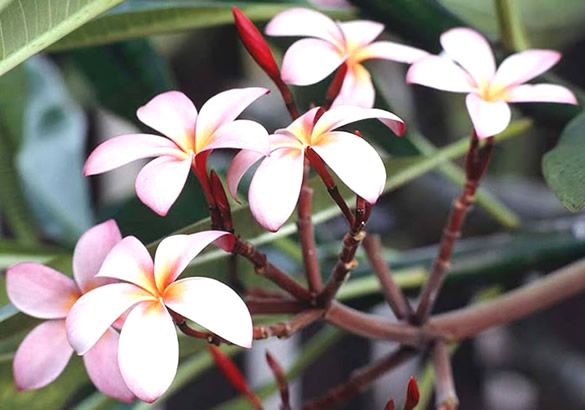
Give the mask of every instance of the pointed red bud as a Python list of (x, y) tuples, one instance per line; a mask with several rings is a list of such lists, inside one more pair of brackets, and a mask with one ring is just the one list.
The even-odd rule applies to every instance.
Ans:
[(420, 399), (420, 394), (417, 383), (415, 378), (411, 376), (409, 379), (407, 390), (406, 398), (404, 408), (404, 410), (414, 410)]
[(384, 409), (385, 410), (395, 410), (395, 404), (393, 400), (391, 400), (393, 399), (389, 400)]
[(334, 78), (329, 87), (326, 94), (325, 106), (324, 106), (326, 110), (330, 108), (335, 100), (338, 96), (341, 90), (348, 68), (347, 64), (343, 63), (339, 68), (336, 73)]
[(281, 408), (283, 410), (291, 410), (290, 402), (290, 398), (288, 382), (285, 374), (281, 366), (268, 350), (266, 352), (266, 359), (268, 364), (274, 375), (278, 385), (280, 393), (282, 405)]

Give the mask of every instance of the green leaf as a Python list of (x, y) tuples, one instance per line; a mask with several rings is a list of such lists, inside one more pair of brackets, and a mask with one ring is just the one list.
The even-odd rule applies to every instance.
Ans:
[(13, 0), (0, 11), (0, 75), (5, 73), (33, 55), (39, 52), (101, 13), (122, 2), (124, 0), (70, 0), (66, 1), (36, 0)]
[(548, 185), (557, 196), (563, 205), (571, 212), (577, 212), (585, 207), (585, 113), (582, 113), (569, 123), (562, 133), (561, 137), (556, 147), (547, 153), (543, 158), (542, 167), (544, 176)]

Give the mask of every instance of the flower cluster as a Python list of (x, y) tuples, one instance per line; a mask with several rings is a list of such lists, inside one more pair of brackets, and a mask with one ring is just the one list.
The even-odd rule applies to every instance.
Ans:
[(19, 389), (33, 389), (47, 385), (62, 372), (74, 350), (82, 355), (89, 375), (98, 390), (126, 403), (136, 398), (153, 403), (171, 385), (178, 367), (178, 343), (175, 326), (187, 319), (195, 322), (222, 340), (244, 347), (252, 346), (253, 322), (245, 302), (229, 287), (213, 279), (202, 277), (178, 278), (193, 258), (212, 243), (231, 253), (239, 240), (221, 218), (230, 211), (220, 179), (207, 169), (207, 157), (216, 149), (239, 149), (226, 174), (229, 191), (235, 200), (241, 179), (252, 166), (258, 163), (248, 191), (250, 209), (257, 222), (268, 231), (278, 231), (294, 212), (308, 168), (312, 166), (331, 188), (331, 170), (361, 200), (374, 205), (385, 188), (386, 168), (375, 148), (363, 136), (340, 129), (360, 120), (378, 119), (399, 137), (405, 133), (405, 123), (392, 112), (373, 108), (375, 93), (371, 78), (363, 63), (374, 58), (411, 64), (405, 81), (449, 91), (467, 93), (466, 103), (477, 137), (486, 139), (504, 130), (512, 117), (508, 103), (535, 101), (577, 103), (573, 94), (566, 88), (551, 84), (524, 85), (556, 63), (561, 55), (550, 50), (529, 50), (507, 57), (497, 70), (490, 46), (481, 35), (467, 28), (450, 29), (440, 37), (446, 54), (437, 56), (415, 48), (387, 41), (375, 41), (385, 27), (372, 21), (337, 22), (315, 11), (296, 8), (277, 14), (265, 29), (270, 36), (304, 36), (286, 51), (280, 71), (267, 47), (254, 27), (238, 27), (255, 59), (264, 67), (286, 98), (291, 97), (285, 84), (306, 85), (320, 82), (340, 68), (343, 75), (331, 106), (316, 106), (295, 117), (289, 125), (270, 134), (259, 122), (237, 118), (246, 108), (269, 91), (258, 87), (227, 90), (209, 99), (198, 111), (188, 97), (178, 91), (169, 91), (155, 97), (137, 111), (138, 120), (164, 136), (143, 133), (118, 136), (103, 143), (91, 153), (84, 167), (85, 175), (98, 175), (138, 159), (156, 157), (139, 172), (135, 185), (138, 198), (160, 216), (166, 215), (180, 194), (191, 171), (197, 177), (211, 210), (221, 208), (220, 216), (211, 219), (218, 230), (171, 236), (160, 242), (153, 260), (146, 247), (134, 236), (122, 237), (114, 220), (93, 227), (80, 238), (73, 255), (73, 279), (44, 265), (21, 262), (7, 271), (7, 292), (13, 304), (27, 314), (45, 320), (24, 339), (14, 359), (14, 376)]

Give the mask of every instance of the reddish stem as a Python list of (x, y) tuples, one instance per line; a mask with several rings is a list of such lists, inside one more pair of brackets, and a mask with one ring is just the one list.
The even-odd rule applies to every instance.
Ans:
[(434, 345), (432, 352), (432, 360), (436, 376), (436, 400), (435, 398), (437, 410), (457, 410), (459, 402), (456, 393), (454, 384), (449, 352), (446, 345), (443, 341), (437, 340)]
[(310, 309), (303, 311), (288, 321), (266, 326), (254, 326), (254, 339), (266, 339), (272, 337), (283, 338), (287, 338), (318, 320), (323, 316), (324, 312), (322, 309)]
[(338, 96), (340, 92), (348, 70), (348, 66), (346, 62), (340, 66), (335, 75), (327, 91), (326, 96), (325, 103), (322, 107), (326, 110), (330, 109), (333, 103)]
[(266, 359), (269, 366), (274, 376), (278, 386), (281, 399), (281, 410), (291, 410), (290, 398), (288, 382), (284, 371), (278, 362), (268, 350), (266, 352)]

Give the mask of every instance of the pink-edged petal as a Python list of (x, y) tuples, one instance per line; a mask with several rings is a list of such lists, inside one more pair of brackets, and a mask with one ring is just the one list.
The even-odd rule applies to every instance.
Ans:
[(162, 156), (151, 161), (140, 171), (135, 182), (135, 186), (137, 195), (141, 201), (160, 216), (165, 216), (180, 194), (187, 180), (192, 164), (192, 157), (190, 156), (185, 159), (181, 160), (168, 156)]
[(302, 151), (298, 149), (282, 148), (275, 151), (260, 164), (252, 180), (249, 191), (249, 202), (251, 211), (258, 223), (266, 229), (273, 232), (277, 231), (291, 215), (295, 207), (300, 193), (303, 171), (304, 156)]
[(466, 99), (466, 105), (475, 130), (479, 138), (486, 138), (501, 133), (508, 125), (511, 118), (511, 111), (507, 103), (503, 101), (490, 102), (482, 99), (478, 96), (474, 94), (469, 94)]
[(178, 365), (178, 341), (173, 320), (160, 301), (141, 303), (131, 311), (125, 323), (120, 336), (118, 356), (121, 373), (129, 389), (140, 399), (150, 404), (160, 397), (170, 386), (175, 376)]
[(405, 63), (411, 64), (429, 55), (426, 51), (417, 48), (404, 45), (388, 41), (378, 41), (367, 46), (358, 52), (353, 58), (358, 61), (362, 61), (372, 59), (383, 59)]
[(103, 173), (139, 159), (164, 155), (170, 155), (180, 157), (186, 156), (173, 142), (168, 139), (158, 136), (147, 134), (129, 134), (112, 138), (99, 145), (89, 156), (84, 166), (83, 172), (85, 176)]
[(228, 341), (237, 345), (249, 348), (252, 343), (252, 320), (246, 305), (237, 293), (224, 284), (214, 279), (198, 277), (181, 280), (171, 284), (164, 295), (165, 304), (174, 311), (206, 328), (213, 333)]
[(192, 259), (196, 257), (202, 250), (213, 242), (220, 238), (231, 234), (221, 231), (205, 231), (189, 235), (175, 235), (165, 238), (159, 245), (156, 251), (155, 262), (155, 278), (158, 289), (161, 293), (180, 275)]
[(197, 119), (197, 111), (194, 105), (190, 99), (182, 93), (177, 91), (170, 91), (158, 95), (137, 110), (137, 115), (140, 121), (170, 138), (179, 146), (184, 150), (188, 150), (193, 149), (194, 144), (195, 126)]
[(118, 350), (119, 336), (117, 332), (109, 328), (99, 340), (83, 357), (86, 369), (91, 380), (98, 390), (106, 395), (123, 402), (129, 403), (133, 401), (135, 397), (133, 393), (128, 389), (120, 372), (118, 361)]
[(568, 88), (554, 84), (526, 84), (510, 88), (506, 93), (506, 101), (511, 102), (552, 102), (559, 103), (576, 104), (578, 103), (575, 95)]
[(80, 295), (80, 292), (73, 280), (63, 274), (48, 267), (35, 263), (19, 263), (9, 268), (6, 273), (6, 283), (8, 298), (19, 310), (31, 316), (44, 319), (55, 319), (64, 318)]
[(227, 182), (229, 191), (233, 198), (238, 201), (237, 192), (240, 181), (247, 171), (259, 160), (264, 157), (264, 155), (254, 151), (241, 150), (232, 160), (228, 169), (227, 176)]
[(328, 41), (341, 47), (344, 41), (343, 35), (338, 25), (328, 17), (323, 14), (313, 10), (301, 8), (292, 8), (276, 15), (268, 24), (265, 29), (266, 34), (273, 36), (306, 36), (319, 38)]
[(267, 155), (269, 152), (270, 146), (268, 137), (268, 133), (264, 127), (255, 121), (245, 120), (238, 120), (224, 124), (219, 127), (209, 138), (206, 145), (200, 151), (223, 148), (240, 149), (255, 151)]
[(478, 87), (489, 82), (492, 78), (496, 70), (494, 56), (490, 45), (486, 39), (480, 33), (468, 28), (455, 28), (447, 31), (441, 35), (441, 43), (447, 55), (463, 67), (471, 76)]
[(322, 115), (315, 125), (312, 137), (312, 143), (318, 143), (319, 138), (323, 135), (335, 129), (354, 122), (367, 119), (378, 119), (392, 130), (396, 134), (400, 136), (404, 133), (405, 127), (404, 123), (399, 117), (392, 113), (381, 109), (362, 108), (353, 106), (343, 105), (339, 105), (334, 107)]
[(375, 90), (369, 73), (363, 65), (355, 63), (350, 66), (346, 74), (342, 87), (338, 96), (335, 100), (333, 106), (343, 105), (351, 105), (365, 108), (369, 108), (373, 107), (375, 99)]
[[(285, 130), (291, 134), (299, 140), (307, 142), (309, 141), (315, 121), (315, 117), (321, 107), (314, 107), (293, 121)], [(281, 146), (283, 141), (287, 146), (288, 144), (286, 140), (288, 134), (282, 132), (282, 130), (278, 130), (275, 134), (270, 136), (271, 138), (270, 142), (272, 147)], [(280, 138), (275, 142), (274, 138)], [(290, 142), (294, 144), (294, 140)]]
[(342, 54), (330, 43), (323, 40), (310, 38), (312, 39), (303, 39), (296, 42), (287, 50), (283, 58), (282, 69), (282, 79), (287, 83), (302, 86), (313, 84), (323, 80), (342, 64), (346, 57)]
[(514, 54), (506, 58), (500, 65), (496, 73), (492, 83), (494, 87), (505, 88), (510, 86), (519, 85), (534, 78), (548, 70), (560, 60), (561, 56), (559, 52), (551, 50), (546, 50), (530, 49)]
[(386, 174), (383, 162), (374, 148), (362, 138), (346, 132), (331, 132), (323, 136), (319, 144), (312, 146), (314, 150), (339, 177), (350, 189), (370, 203), (375, 203), (383, 191), (386, 179)]
[(128, 309), (138, 303), (147, 300), (156, 300), (151, 294), (132, 284), (122, 283), (115, 283), (96, 288), (81, 297), (73, 307), (66, 319), (68, 341), (81, 356), (92, 348), (114, 322)]
[(13, 363), (13, 369), (16, 386), (20, 390), (27, 390), (41, 388), (55, 380), (63, 371), (72, 355), (73, 351), (67, 340), (64, 320), (51, 320), (40, 324), (28, 334), (20, 345), (15, 355)]
[(251, 104), (256, 100), (269, 92), (269, 89), (258, 87), (249, 87), (247, 88), (233, 89), (222, 92), (209, 99), (202, 107), (196, 125), (196, 152), (199, 153), (209, 144), (213, 142), (213, 134), (222, 126), (234, 120)]
[(81, 236), (75, 247), (73, 258), (73, 269), (74, 277), (81, 291), (85, 293), (96, 287), (108, 283), (106, 279), (95, 278), (105, 258), (110, 251), (122, 238), (119, 228), (114, 220), (109, 220), (91, 228)]
[(476, 89), (475, 83), (468, 73), (467, 73), (453, 62), (447, 58), (433, 55), (429, 55), (415, 62), (409, 69), (406, 76), (407, 83), (414, 83), (441, 90), (456, 92), (471, 92)]
[(344, 35), (347, 49), (351, 52), (352, 51), (357, 50), (369, 44), (373, 41), (383, 32), (384, 28), (383, 24), (371, 21), (359, 20), (354, 21), (338, 23)]
[(135, 236), (127, 236), (115, 245), (106, 257), (98, 273), (99, 277), (113, 278), (134, 284), (156, 295), (157, 290), (154, 275), (154, 265), (151, 257), (144, 245)]

